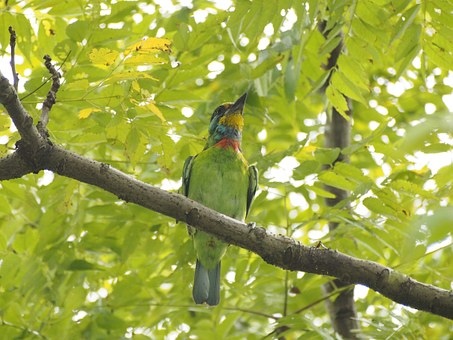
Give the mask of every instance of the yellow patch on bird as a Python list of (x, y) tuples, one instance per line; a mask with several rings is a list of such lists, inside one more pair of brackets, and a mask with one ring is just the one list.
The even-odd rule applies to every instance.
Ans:
[(240, 131), (242, 131), (244, 125), (244, 121), (243, 117), (241, 113), (234, 113), (232, 114), (226, 115), (220, 118), (219, 123), (219, 124), (228, 126), (236, 129)]

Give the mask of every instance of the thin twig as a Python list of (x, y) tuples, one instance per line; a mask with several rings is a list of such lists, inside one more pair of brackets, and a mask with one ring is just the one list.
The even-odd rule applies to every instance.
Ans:
[[(49, 77), (41, 84), (36, 89), (24, 96), (19, 99), (22, 101), (30, 96), (36, 92), (41, 88), (47, 84), (52, 78), (52, 76)], [(61, 69), (68, 59), (71, 52), (72, 51), (69, 51), (65, 58), (61, 63), (60, 66), (57, 70), (58, 71)]]
[(10, 34), (10, 38), (11, 58), (10, 63), (12, 71), (13, 79), (13, 85), (17, 93), (19, 80), (15, 65), (15, 56), (16, 36), (16, 32), (10, 25), (8, 29)]
[(61, 75), (51, 63), (52, 58), (48, 55), (45, 55), (44, 58), (46, 67), (51, 75), (52, 83), (51, 89), (49, 91), (46, 98), (43, 103), (43, 106), (40, 120), (38, 123), (38, 129), (43, 136), (47, 136), (46, 127), (49, 120), (49, 113), (52, 107), (56, 102), (56, 95), (60, 87), (60, 79)]
[(299, 314), (313, 307), (318, 304), (323, 302), (332, 297), (339, 294), (345, 290), (349, 289), (351, 287), (349, 286), (343, 286), (334, 290), (327, 295), (325, 295), (322, 297), (297, 310), (292, 313), (295, 314)]

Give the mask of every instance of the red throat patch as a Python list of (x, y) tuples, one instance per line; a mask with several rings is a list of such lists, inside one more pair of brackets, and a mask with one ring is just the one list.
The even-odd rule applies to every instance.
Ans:
[(240, 142), (237, 140), (228, 138), (224, 138), (215, 144), (216, 148), (217, 147), (225, 149), (229, 147), (233, 148), (235, 151), (239, 152), (240, 150)]

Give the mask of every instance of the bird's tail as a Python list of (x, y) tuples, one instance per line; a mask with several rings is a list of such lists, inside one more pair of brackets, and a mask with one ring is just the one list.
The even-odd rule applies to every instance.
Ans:
[(196, 304), (201, 304), (205, 302), (209, 305), (217, 305), (220, 300), (220, 275), (221, 265), (220, 261), (213, 269), (206, 269), (197, 258), (196, 264), (194, 281), (193, 290), (193, 298)]

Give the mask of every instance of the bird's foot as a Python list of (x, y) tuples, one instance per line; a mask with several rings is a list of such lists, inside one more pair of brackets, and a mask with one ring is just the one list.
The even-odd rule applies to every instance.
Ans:
[(251, 222), (246, 225), (251, 229), (257, 228), (256, 227), (256, 223), (255, 222)]

